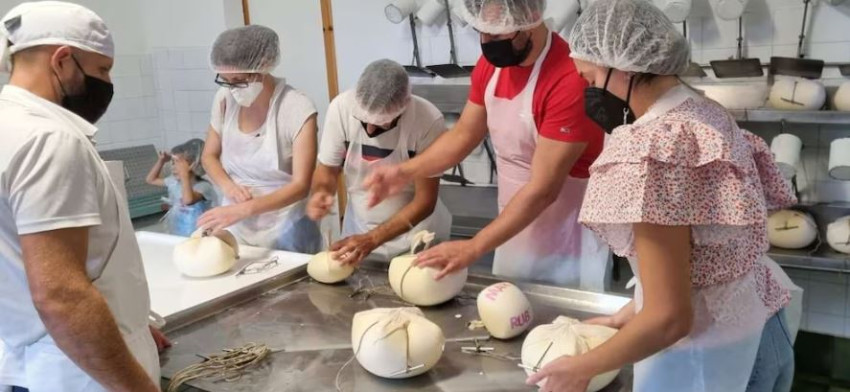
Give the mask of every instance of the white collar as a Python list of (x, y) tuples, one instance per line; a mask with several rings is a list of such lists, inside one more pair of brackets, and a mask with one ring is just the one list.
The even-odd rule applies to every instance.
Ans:
[(671, 88), (666, 92), (648, 109), (646, 113), (634, 122), (635, 125), (641, 125), (653, 120), (661, 116), (675, 108), (690, 98), (697, 98), (701, 96), (683, 83)]
[(28, 108), (33, 109), (43, 114), (47, 117), (63, 122), (80, 132), (91, 141), (99, 129), (81, 117), (70, 111), (23, 88), (16, 86), (6, 84), (0, 92), (0, 98), (26, 106)]

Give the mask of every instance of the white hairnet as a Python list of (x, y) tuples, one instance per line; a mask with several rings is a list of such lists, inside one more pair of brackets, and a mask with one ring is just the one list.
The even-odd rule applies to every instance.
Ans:
[(465, 4), (463, 8), (464, 19), (477, 30), (482, 33), (491, 34), (506, 34), (529, 29), (536, 27), (543, 22), (543, 16), (546, 6), (546, 0), (463, 0)]
[(112, 35), (103, 20), (94, 12), (78, 4), (56, 1), (23, 2), (11, 10), (0, 20), (0, 72), (7, 72), (11, 70), (10, 57), (19, 51), (42, 45), (64, 45), (114, 58), (114, 44)]
[(200, 139), (192, 139), (171, 149), (171, 155), (179, 155), (186, 159), (190, 165), (194, 174), (199, 177), (204, 175), (205, 172), (201, 163), (201, 158), (204, 147), (204, 141)]
[(278, 64), (280, 60), (280, 50), (279, 37), (272, 29), (258, 25), (251, 25), (227, 30), (220, 34), (213, 45), (210, 59), (213, 70), (218, 74), (239, 73), (270, 73)]
[(368, 65), (358, 80), (355, 93), (356, 101), (355, 115), (359, 120), (375, 125), (383, 125), (391, 122), (404, 112), (411, 99), (411, 88), (408, 75), (401, 65), (391, 60), (381, 59)]
[(655, 74), (660, 75), (676, 75), (685, 70), (690, 60), (690, 48), (685, 38), (675, 28), (668, 18), (653, 4), (644, 0), (596, 0), (581, 15), (572, 30), (569, 40), (572, 58), (623, 71)]

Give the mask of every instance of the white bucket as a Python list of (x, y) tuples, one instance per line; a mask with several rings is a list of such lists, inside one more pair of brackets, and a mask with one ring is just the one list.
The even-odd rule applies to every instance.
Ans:
[(830, 147), (829, 164), (829, 175), (836, 180), (850, 181), (850, 138), (844, 138), (840, 139), (837, 139), (832, 142)]
[(802, 142), (800, 138), (791, 134), (780, 134), (773, 139), (771, 143), (771, 151), (782, 174), (787, 179), (792, 179), (796, 174), (796, 169), (800, 162), (800, 158), (802, 147)]

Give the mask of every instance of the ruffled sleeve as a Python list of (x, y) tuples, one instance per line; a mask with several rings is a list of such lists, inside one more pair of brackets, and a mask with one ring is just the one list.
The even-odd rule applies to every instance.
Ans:
[(773, 211), (792, 206), (798, 202), (790, 183), (782, 176), (780, 171), (776, 164), (772, 153), (764, 140), (748, 131), (742, 130), (744, 136), (750, 145), (753, 156), (762, 186), (766, 204), (767, 211)]

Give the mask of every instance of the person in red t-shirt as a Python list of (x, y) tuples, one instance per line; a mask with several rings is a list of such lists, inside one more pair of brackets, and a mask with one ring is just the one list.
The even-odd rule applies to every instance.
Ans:
[(604, 280), (609, 250), (595, 235), (576, 221), (589, 176), (588, 169), (602, 150), (604, 133), (585, 113), (583, 92), (587, 84), (576, 71), (566, 42), (541, 23), (546, 0), (482, 0), (465, 2), (468, 22), (480, 32), (483, 55), (473, 71), (469, 100), (456, 126), (415, 158), (397, 166), (375, 169), (366, 182), (372, 193), (371, 205), (375, 205), (413, 179), (440, 173), (462, 161), (489, 133), (497, 153), (499, 216), (471, 240), (447, 242), (419, 254), (416, 265), (442, 269), (437, 278), (469, 266), (487, 252), (497, 249), (492, 272), (497, 275), (540, 281), (600, 291), (604, 289)]

